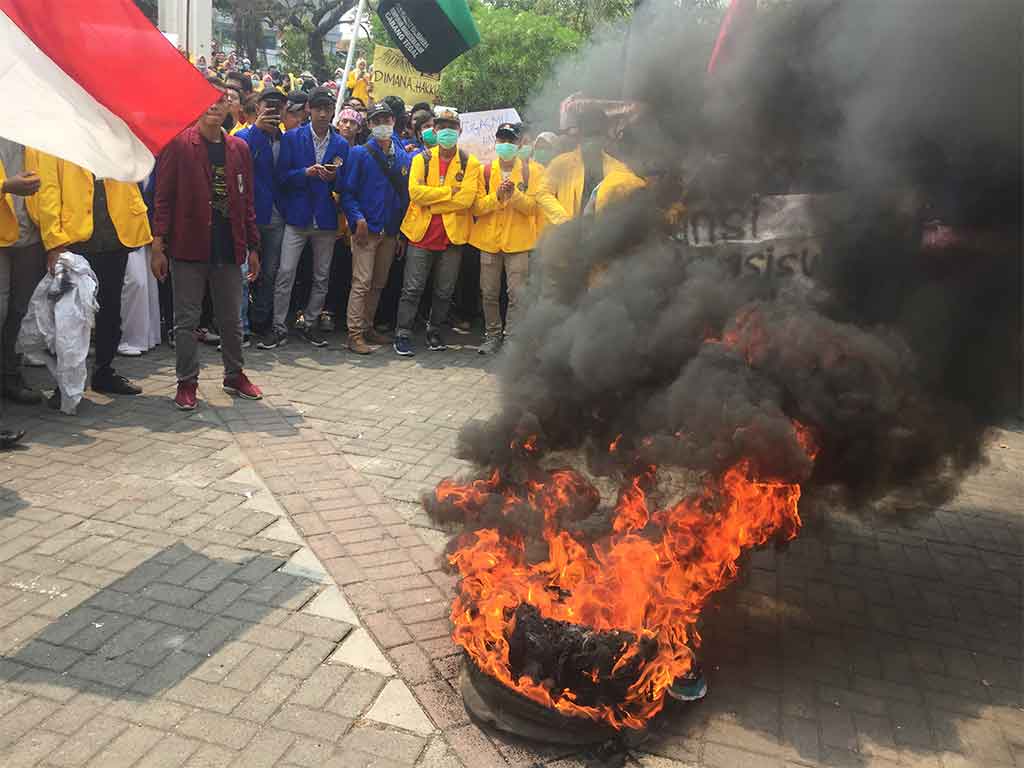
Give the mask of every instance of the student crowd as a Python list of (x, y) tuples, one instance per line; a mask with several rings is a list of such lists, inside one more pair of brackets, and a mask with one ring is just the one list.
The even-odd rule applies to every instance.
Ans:
[[(599, 110), (581, 114), (572, 136), (532, 135), (524, 124), (500, 124), (495, 135), (495, 161), (484, 164), (459, 146), (460, 116), (455, 108), (417, 103), (411, 111), (395, 96), (367, 106), (365, 90), (350, 87), (339, 111), (334, 90), (318, 86), (285, 92), (269, 85), (255, 92), (245, 73), (206, 76), (222, 97), (160, 153), (155, 171), (144, 185), (100, 179), (67, 161), (0, 139), (0, 312), (4, 397), (27, 404), (43, 397), (25, 385), (14, 343), (33, 288), (64, 250), (85, 256), (98, 279), (93, 391), (132, 396), (141, 390), (114, 370), (115, 354), (136, 354), (122, 345), (122, 301), (130, 302), (129, 256), (149, 259), (149, 267), (160, 284), (160, 314), (176, 352), (177, 408), (196, 408), (200, 342), (220, 342), (226, 392), (256, 400), (263, 395), (243, 370), (243, 349), (254, 335), (259, 349), (270, 350), (287, 343), (292, 330), (312, 346), (321, 347), (348, 295), (345, 313), (349, 350), (366, 355), (388, 343), (399, 356), (414, 355), (413, 332), (420, 316), (426, 319), (426, 347), (444, 351), (443, 325), (465, 332), (464, 323), (448, 317), (455, 289), (482, 298), (485, 333), (480, 353), (495, 353), (515, 326), (534, 248), (543, 229), (600, 209), (611, 199), (644, 185), (640, 178), (605, 151), (609, 138), (607, 118)], [(463, 247), (479, 250), (479, 276), (460, 270)], [(508, 310), (504, 321), (500, 309), (503, 274), (507, 288)], [(301, 280), (304, 252), (309, 254), (309, 280)], [(19, 437), (0, 434), (0, 445)], [(432, 279), (432, 297), (421, 301)], [(59, 391), (49, 401), (60, 406)]]

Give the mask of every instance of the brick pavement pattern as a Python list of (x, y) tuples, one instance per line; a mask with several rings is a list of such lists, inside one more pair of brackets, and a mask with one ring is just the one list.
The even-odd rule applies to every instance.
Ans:
[[(330, 348), (316, 351), (297, 343), (271, 353), (251, 352), (248, 370), (268, 395), (261, 403), (234, 401), (220, 391), (211, 349), (198, 412), (183, 415), (172, 408), (173, 358), (164, 350), (118, 365), (145, 388), (141, 398), (112, 400), (90, 392), (75, 418), (23, 407), (7, 410), (5, 424), (30, 429), (28, 448), (0, 456), (0, 765), (61, 767), (367, 766), (572, 768), (597, 764), (601, 753), (532, 744), (484, 731), (469, 721), (455, 686), (460, 656), (448, 636), (447, 614), (453, 581), (439, 566), (446, 535), (432, 527), (417, 502), (439, 479), (467, 468), (452, 455), (459, 426), (494, 412), (498, 392), (490, 363), (463, 349), (399, 360), (384, 351), (365, 359), (341, 352), (336, 336)], [(1024, 688), (1021, 584), (1024, 564), (1024, 432), (1001, 431), (991, 447), (991, 464), (968, 482), (954, 505), (916, 517), (909, 527), (845, 517), (824, 504), (807, 505), (805, 531), (785, 552), (756, 552), (743, 579), (709, 610), (703, 632), (710, 693), (699, 705), (672, 706), (624, 760), (642, 768), (801, 766), (1024, 766)]]

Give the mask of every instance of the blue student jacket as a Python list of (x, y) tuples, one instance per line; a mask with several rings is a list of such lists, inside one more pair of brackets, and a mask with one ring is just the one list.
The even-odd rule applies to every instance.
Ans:
[[(266, 133), (255, 126), (251, 126), (239, 131), (236, 136), (244, 140), (248, 146), (253, 159), (254, 185), (254, 202), (257, 225), (266, 226), (271, 223), (273, 207), (277, 206), (279, 212), (283, 211), (283, 201), (275, 172), (272, 141)], [(278, 133), (278, 141), (282, 135)]]
[[(285, 133), (282, 138), (276, 173), (281, 192), (283, 207), (279, 209), (288, 225), (304, 228), (316, 227), (325, 230), (336, 230), (338, 225), (338, 210), (331, 193), (334, 185), (316, 178), (306, 177), (305, 169), (317, 163), (316, 159), (311, 125), (305, 124)], [(342, 161), (337, 173), (342, 174), (349, 155), (349, 144), (331, 127), (328, 146), (322, 162), (327, 165), (336, 159)]]
[(358, 221), (365, 218), (370, 233), (383, 233), (390, 236), (398, 233), (409, 202), (408, 191), (408, 176), (412, 157), (399, 145), (392, 142), (395, 153), (394, 167), (405, 185), (404, 194), (399, 195), (368, 149), (371, 145), (384, 156), (376, 140), (372, 138), (365, 145), (352, 148), (343, 174), (339, 174), (337, 187), (341, 200), (341, 205), (349, 224), (350, 231), (355, 232)]

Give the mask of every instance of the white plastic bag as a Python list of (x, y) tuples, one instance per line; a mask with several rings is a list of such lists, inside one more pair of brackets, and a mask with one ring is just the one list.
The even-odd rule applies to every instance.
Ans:
[(97, 278), (84, 257), (65, 251), (59, 256), (53, 276), (47, 272), (34, 291), (19, 333), (16, 348), (19, 353), (42, 353), (61, 394), (61, 410), (67, 414), (74, 414), (83, 395), (87, 376), (87, 360), (91, 334), (98, 305), (96, 300)]

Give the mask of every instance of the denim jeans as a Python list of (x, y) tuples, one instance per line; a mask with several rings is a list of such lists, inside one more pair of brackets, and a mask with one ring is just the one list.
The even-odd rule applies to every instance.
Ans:
[(259, 280), (251, 287), (255, 295), (251, 318), (253, 327), (259, 332), (264, 332), (270, 328), (272, 322), (274, 307), (275, 284), (280, 262), (281, 249), (284, 232), (284, 222), (278, 224), (260, 227), (261, 244), (260, 253), (261, 264)]

